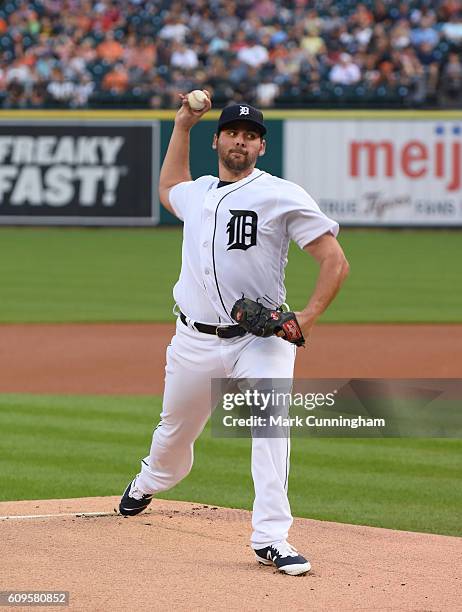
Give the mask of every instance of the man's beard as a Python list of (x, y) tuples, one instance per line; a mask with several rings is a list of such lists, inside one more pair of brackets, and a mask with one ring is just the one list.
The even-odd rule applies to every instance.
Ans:
[(220, 159), (224, 166), (230, 171), (235, 173), (239, 173), (246, 170), (254, 165), (256, 160), (257, 155), (250, 155), (249, 152), (245, 152), (239, 151), (240, 154), (239, 157), (233, 154), (238, 152), (237, 150), (233, 150), (228, 153), (224, 154), (219, 150)]

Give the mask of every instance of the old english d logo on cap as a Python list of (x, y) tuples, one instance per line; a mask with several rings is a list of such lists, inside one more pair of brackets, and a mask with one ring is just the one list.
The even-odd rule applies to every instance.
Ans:
[(244, 103), (239, 104), (232, 104), (224, 108), (219, 119), (217, 129), (218, 134), (224, 127), (226, 125), (236, 121), (247, 121), (252, 124), (255, 128), (262, 136), (266, 134), (266, 127), (264, 123), (263, 113), (259, 110), (252, 106)]

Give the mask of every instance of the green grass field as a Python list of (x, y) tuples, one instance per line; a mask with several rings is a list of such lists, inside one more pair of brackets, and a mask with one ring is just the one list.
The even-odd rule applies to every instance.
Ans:
[[(460, 484), (462, 440), (360, 439), (299, 439), (293, 439), (290, 497), (294, 515), (327, 520), (461, 536), (460, 511), (462, 500)], [(130, 477), (138, 470), (140, 458), (148, 451), (152, 429), (158, 421), (161, 399), (153, 397), (109, 397), (2, 395), (0, 399), (0, 427), (2, 432), (0, 460), (1, 486), (0, 499), (42, 499), (121, 494)], [(190, 475), (172, 490), (159, 496), (166, 499), (186, 500), (218, 505), (251, 509), (253, 493), (250, 471), (250, 440), (213, 438), (208, 426), (196, 443), (195, 464)]]
[[(181, 258), (181, 229), (81, 229), (1, 228), (0, 233), (0, 322), (125, 321), (172, 321), (172, 288), (179, 274)], [(462, 235), (460, 231), (428, 230), (344, 230), (339, 237), (351, 265), (350, 276), (343, 290), (321, 320), (329, 322), (462, 322), (462, 284), (460, 278), (460, 260), (462, 253)], [(293, 245), (290, 252), (287, 278), (288, 300), (293, 309), (304, 307), (314, 282), (316, 267), (305, 253)]]

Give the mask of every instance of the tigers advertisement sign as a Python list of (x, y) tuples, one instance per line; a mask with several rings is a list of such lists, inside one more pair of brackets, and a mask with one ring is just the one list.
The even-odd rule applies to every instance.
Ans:
[(456, 121), (416, 120), (346, 120), (342, 121), (288, 121), (285, 126), (284, 141), (284, 158), (285, 178), (298, 183), (310, 193), (326, 213), (342, 223), (354, 225), (398, 225), (462, 226), (462, 124)]
[(159, 204), (156, 187), (159, 168), (159, 128), (157, 124), (126, 124), (59, 122), (0, 123), (0, 224), (121, 225), (153, 225), (159, 221)]

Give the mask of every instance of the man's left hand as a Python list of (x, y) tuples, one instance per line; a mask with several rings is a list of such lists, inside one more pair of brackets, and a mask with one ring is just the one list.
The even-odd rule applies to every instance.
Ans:
[(306, 343), (308, 343), (310, 339), (312, 329), (314, 325), (315, 321), (312, 316), (302, 311), (294, 313), (297, 319), (299, 325), (302, 331)]

